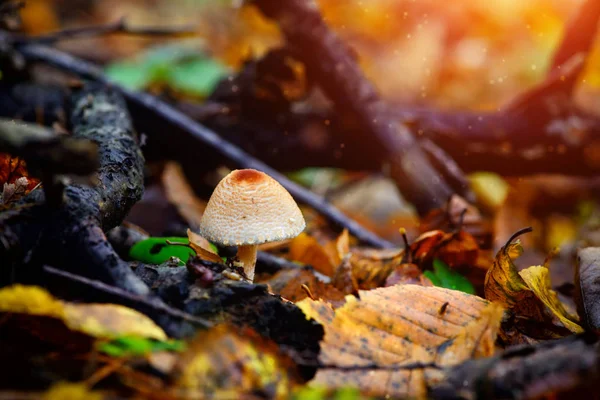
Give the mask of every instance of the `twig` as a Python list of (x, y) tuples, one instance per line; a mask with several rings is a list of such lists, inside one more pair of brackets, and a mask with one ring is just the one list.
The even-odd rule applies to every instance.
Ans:
[(126, 300), (131, 304), (137, 305), (137, 309), (151, 309), (191, 323), (204, 328), (210, 328), (213, 324), (205, 319), (197, 317), (177, 309), (171, 307), (157, 299), (152, 300), (132, 293), (116, 287), (108, 285), (100, 281), (91, 279), (48, 266), (44, 266), (43, 269), (47, 274), (54, 275), (64, 279), (76, 282), (95, 290)]
[(145, 36), (173, 36), (178, 37), (195, 35), (196, 31), (191, 26), (179, 27), (129, 27), (124, 17), (112, 23), (94, 26), (90, 26), (66, 29), (51, 33), (33, 37), (25, 36), (15, 36), (15, 41), (23, 43), (52, 44), (58, 41), (86, 38), (111, 34), (121, 34)]
[(236, 163), (240, 167), (260, 170), (271, 176), (286, 188), (297, 200), (310, 206), (325, 216), (330, 221), (340, 227), (345, 228), (362, 242), (377, 247), (393, 247), (393, 244), (382, 239), (342, 213), (324, 199), (288, 179), (282, 174), (222, 138), (214, 132), (197, 123), (168, 104), (149, 94), (130, 90), (110, 82), (100, 69), (88, 63), (57, 50), (42, 45), (26, 45), (16, 46), (16, 50), (20, 52), (27, 60), (47, 63), (57, 68), (110, 85), (123, 94), (133, 106), (155, 114), (170, 125), (182, 130), (190, 137), (199, 143), (210, 146), (214, 150)]

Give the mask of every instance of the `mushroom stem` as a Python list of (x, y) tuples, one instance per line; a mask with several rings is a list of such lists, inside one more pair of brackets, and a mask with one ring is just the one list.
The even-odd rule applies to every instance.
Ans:
[(257, 253), (258, 245), (239, 245), (238, 248), (237, 257), (243, 265), (244, 272), (252, 283), (254, 279), (254, 274), (257, 257)]

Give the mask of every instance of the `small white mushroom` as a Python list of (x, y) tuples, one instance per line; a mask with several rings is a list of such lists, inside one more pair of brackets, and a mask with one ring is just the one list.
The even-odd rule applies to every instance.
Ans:
[(200, 224), (200, 234), (210, 241), (224, 245), (234, 245), (238, 246), (237, 258), (242, 262), (245, 274), (253, 282), (258, 245), (267, 242), (278, 241), (295, 237), (305, 229), (305, 222), (302, 214), (289, 192), (276, 181), (265, 173), (251, 169), (233, 170), (216, 187), (208, 203)]

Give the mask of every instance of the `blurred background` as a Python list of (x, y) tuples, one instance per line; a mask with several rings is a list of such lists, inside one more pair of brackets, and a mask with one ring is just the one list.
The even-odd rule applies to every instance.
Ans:
[[(449, 2), (433, 0), (318, 0), (324, 15), (331, 26), (355, 48), (365, 71), (386, 98), (401, 102), (420, 103), (455, 109), (494, 109), (528, 86), (540, 80), (546, 71), (552, 51), (560, 39), (564, 24), (580, 4), (582, 0), (498, 0), (494, 1), (464, 0)], [(197, 29), (198, 37), (190, 43), (234, 70), (248, 57), (257, 57), (280, 42), (277, 28), (250, 7), (241, 7), (241, 0), (29, 0), (22, 14), (27, 32), (38, 34), (61, 28), (112, 22), (124, 16), (133, 24), (154, 25), (189, 25)], [(113, 35), (112, 37), (66, 43), (62, 47), (98, 62), (109, 63), (119, 60), (130, 60), (133, 53), (139, 60), (141, 51), (157, 42)], [(580, 97), (593, 102), (593, 93), (599, 86), (600, 51), (597, 45), (588, 64)], [(119, 77), (132, 87), (144, 82), (118, 70)]]
[[(326, 20), (354, 49), (362, 67), (386, 100), (394, 103), (450, 110), (495, 110), (544, 78), (554, 50), (561, 38), (566, 23), (579, 7), (581, 0), (466, 0), (448, 1), (426, 0), (317, 0)], [(59, 43), (60, 48), (103, 66), (111, 78), (130, 88), (148, 90), (179, 103), (202, 104), (219, 82), (239, 71), (246, 60), (258, 58), (282, 43), (278, 28), (252, 7), (243, 6), (240, 0), (28, 0), (22, 14), (25, 31), (35, 35), (66, 28), (106, 24), (125, 17), (132, 26), (191, 26), (196, 34), (192, 37), (162, 39), (112, 35)], [(544, 253), (560, 245), (568, 255), (582, 236), (592, 245), (599, 242), (600, 226), (600, 213), (587, 183), (559, 177), (539, 179), (503, 178), (493, 174), (471, 175), (472, 183), (493, 202), (490, 211), (497, 248), (514, 231), (528, 225), (536, 227), (535, 234), (525, 239)], [(380, 176), (317, 168), (287, 172), (292, 179), (323, 195), (365, 226), (401, 244), (398, 228), (406, 227), (412, 239), (419, 233), (419, 222), (411, 206), (403, 201), (393, 182)], [(597, 112), (600, 99), (600, 48), (597, 43), (589, 58), (577, 90), (577, 103), (588, 111)], [(145, 198), (132, 212), (130, 219), (155, 235), (165, 233), (160, 223), (153, 227), (148, 218), (158, 215), (152, 186), (148, 185)], [(539, 209), (541, 198), (549, 207)]]

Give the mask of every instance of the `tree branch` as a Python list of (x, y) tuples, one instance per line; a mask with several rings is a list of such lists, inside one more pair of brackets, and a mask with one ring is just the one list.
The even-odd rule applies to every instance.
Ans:
[[(123, 100), (119, 95), (90, 86), (74, 94), (71, 111), (71, 123), (73, 127), (73, 138), (89, 139), (97, 143), (100, 165), (97, 175), (98, 185), (91, 187), (79, 185), (70, 185), (65, 188), (62, 205), (55, 209), (43, 203), (44, 197), (40, 191), (35, 191), (23, 200), (23, 205), (0, 214), (0, 259), (8, 261), (2, 264), (5, 279), (12, 274), (11, 280), (28, 281), (39, 279), (39, 269), (44, 264), (50, 264), (116, 285), (137, 294), (148, 294), (149, 290), (131, 271), (128, 264), (120, 259), (107, 241), (103, 232), (121, 223), (131, 206), (140, 199), (143, 189), (143, 158), (133, 132), (130, 119)], [(19, 264), (19, 268), (10, 271), (12, 264)], [(21, 265), (26, 255), (26, 266)]]
[(403, 194), (423, 215), (432, 209), (441, 207), (455, 191), (462, 193), (468, 188), (451, 188), (433, 167), (408, 129), (396, 120), (390, 117), (386, 111), (387, 107), (381, 99), (373, 86), (365, 77), (348, 47), (342, 41), (324, 22), (314, 2), (305, 0), (290, 0), (283, 2), (274, 2), (266, 0), (254, 0), (253, 2), (265, 15), (278, 23), (294, 55), (306, 65), (309, 78), (317, 83), (332, 101), (340, 114), (351, 119), (357, 128), (351, 132), (345, 132), (344, 138), (345, 142), (355, 141), (361, 144), (364, 153), (383, 159), (390, 164), (390, 172)]

